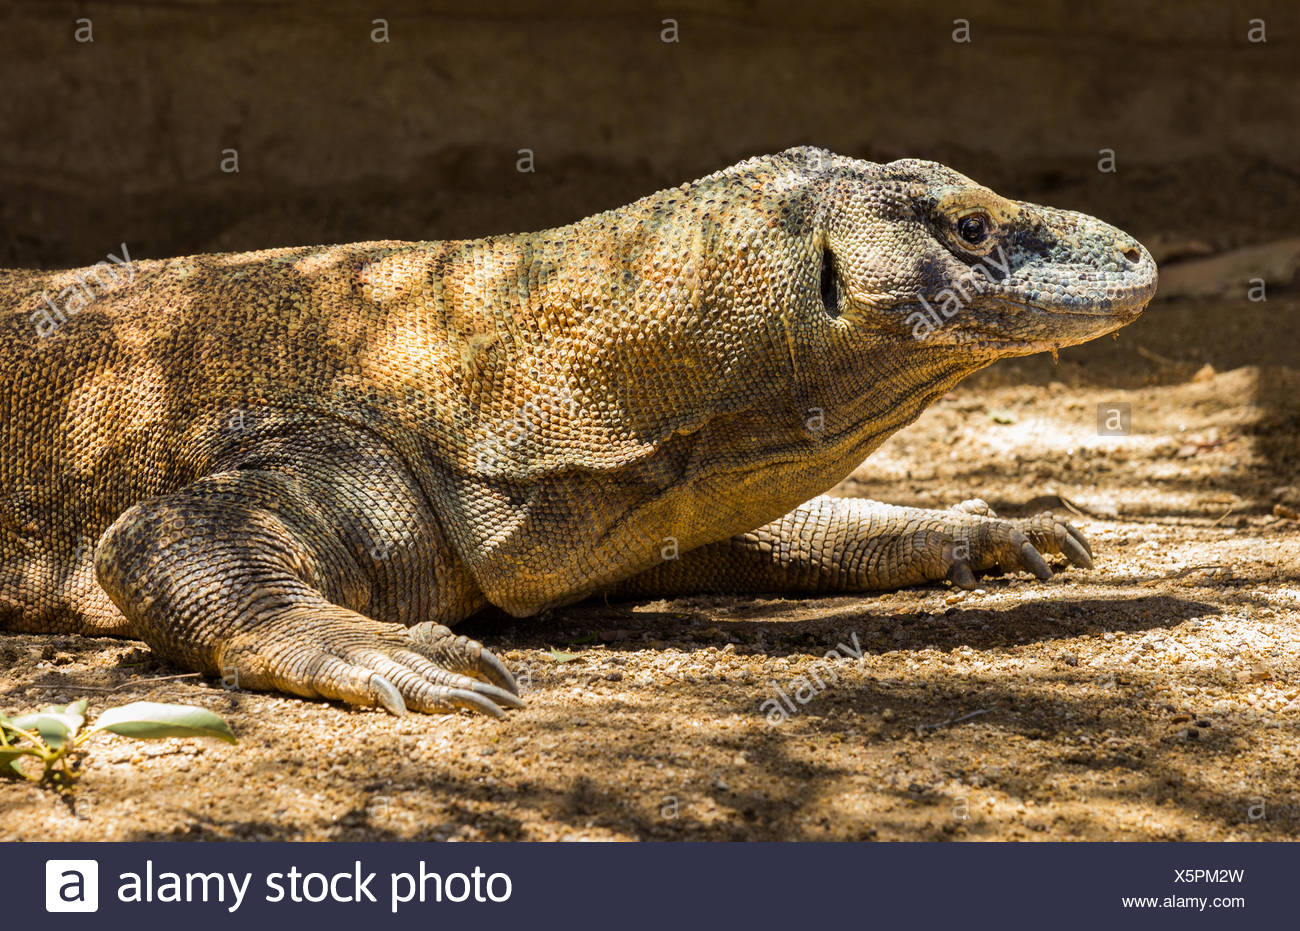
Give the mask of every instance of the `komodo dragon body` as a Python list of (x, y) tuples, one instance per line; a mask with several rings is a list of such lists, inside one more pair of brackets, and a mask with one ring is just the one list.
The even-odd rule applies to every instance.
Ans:
[[(521, 617), (604, 590), (639, 596), (704, 591), (867, 591), (946, 579), (969, 588), (980, 569), (1021, 567), (1048, 579), (1047, 554), (1091, 566), (1086, 541), (1052, 516), (1001, 521), (977, 501), (938, 511), (821, 496), (956, 382), (1000, 357), (1054, 350), (1116, 330), (1139, 315), (1157, 284), (1153, 258), (1129, 235), (1085, 215), (1005, 199), (942, 165), (912, 159), (879, 165), (805, 147), (758, 158), (559, 229), (457, 242), (381, 242), (132, 262), (131, 273), (0, 271), (0, 403), (0, 626), (12, 631), (134, 635), (174, 662), (257, 689), (429, 712), (467, 709), (495, 713), (519, 703), (513, 678), (496, 656), (447, 627), (490, 604)], [(51, 323), (47, 307), (81, 286), (84, 306)]]

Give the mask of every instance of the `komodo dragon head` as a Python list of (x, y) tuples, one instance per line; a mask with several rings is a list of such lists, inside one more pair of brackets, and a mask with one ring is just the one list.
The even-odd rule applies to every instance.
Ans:
[(1085, 214), (1007, 199), (939, 163), (908, 159), (877, 166), (831, 156), (827, 182), (822, 293), (828, 307), (840, 302), (839, 313), (973, 356), (999, 357), (1049, 351), (1090, 340), (1134, 321), (1152, 297), (1157, 283), (1156, 265), (1147, 250), (1130, 235)]

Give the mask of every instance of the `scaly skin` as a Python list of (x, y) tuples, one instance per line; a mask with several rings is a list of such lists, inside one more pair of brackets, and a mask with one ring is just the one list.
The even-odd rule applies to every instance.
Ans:
[(1073, 529), (1049, 517), (1001, 522), (978, 501), (939, 512), (819, 497), (959, 380), (999, 358), (1076, 344), (1119, 328), (1139, 315), (1157, 284), (1154, 261), (1133, 238), (1088, 216), (1006, 200), (939, 164), (910, 160), (878, 165), (807, 148), (759, 158), (560, 229), (462, 242), (384, 242), (134, 262), (130, 277), (86, 285), (88, 303), (47, 335), (37, 335), (46, 293), (59, 302), (82, 272), (0, 271), (0, 400), (0, 628), (135, 635), (172, 661), (253, 687), (421, 712), (473, 709), (493, 713), (519, 703), (511, 674), (489, 652), (446, 627), (491, 603), (521, 617), (604, 590), (646, 595), (705, 590), (865, 591), (943, 579), (973, 586), (973, 572), (999, 565), (1050, 577), (1044, 553), (1091, 566), (1087, 545)]

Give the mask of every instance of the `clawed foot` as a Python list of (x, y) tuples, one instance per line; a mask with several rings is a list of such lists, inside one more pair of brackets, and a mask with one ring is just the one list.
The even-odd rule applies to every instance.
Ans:
[(222, 673), (241, 686), (256, 689), (275, 689), (309, 697), (322, 697), (361, 706), (381, 706), (396, 716), (409, 710), (427, 713), (446, 713), (464, 710), (504, 718), (504, 709), (524, 707), (513, 676), (498, 658), (477, 642), (455, 634), (445, 626), (425, 622), (410, 628), (374, 621), (353, 613), (303, 606), (258, 625), (254, 632), (232, 639), (222, 655)]
[(1004, 572), (1022, 569), (1045, 581), (1054, 576), (1044, 556), (1062, 555), (1072, 566), (1093, 568), (1092, 547), (1076, 528), (1046, 512), (1024, 519), (1003, 519), (998, 517), (987, 503), (979, 499), (971, 499), (948, 509), (962, 516), (954, 519), (947, 532), (953, 540), (943, 553), (947, 564), (946, 577), (961, 589), (976, 588), (975, 573), (997, 568)]

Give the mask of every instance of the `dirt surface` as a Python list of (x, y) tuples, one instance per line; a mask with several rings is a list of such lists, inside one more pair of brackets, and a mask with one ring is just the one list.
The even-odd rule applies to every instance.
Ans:
[[(937, 586), (869, 597), (702, 597), (647, 603), (591, 603), (525, 621), (489, 617), (464, 625), (520, 672), (530, 706), (501, 722), (464, 716), (397, 718), (279, 696), (231, 691), (160, 662), (140, 643), (52, 636), (8, 636), (0, 641), (0, 709), (10, 713), (86, 696), (94, 707), (141, 699), (201, 704), (227, 717), (241, 742), (96, 740), (73, 796), (15, 783), (0, 784), (0, 840), (283, 839), (287, 840), (696, 839), (1296, 839), (1300, 834), (1300, 521), (1290, 518), (1300, 506), (1300, 373), (1281, 365), (1204, 369), (1203, 359), (1248, 359), (1260, 341), (1249, 314), (1295, 320), (1295, 299), (1257, 307), (1157, 307), (1113, 345), (1109, 340), (1063, 354), (1059, 368), (1043, 356), (1001, 365), (968, 382), (883, 447), (839, 492), (939, 507), (979, 494), (1008, 516), (1069, 505), (1098, 553), (1096, 570), (1064, 569), (1047, 584), (1024, 577), (987, 577), (972, 594)], [(1131, 435), (1098, 435), (1098, 405), (1129, 404)], [(1295, 360), (1295, 341), (1287, 336), (1260, 350)], [(812, 666), (840, 643), (841, 659)], [(1178, 332), (1180, 313), (1198, 324)], [(778, 688), (791, 704), (777, 714)]]

